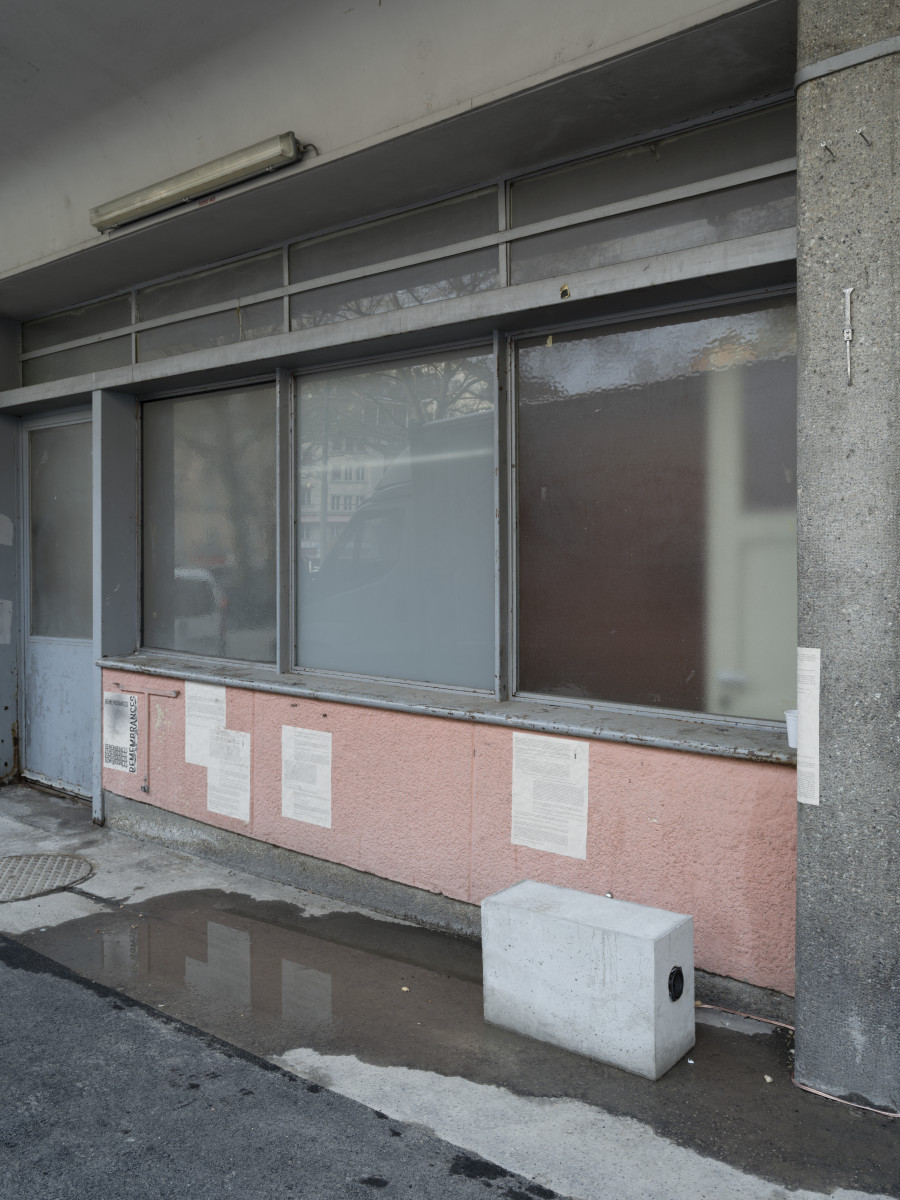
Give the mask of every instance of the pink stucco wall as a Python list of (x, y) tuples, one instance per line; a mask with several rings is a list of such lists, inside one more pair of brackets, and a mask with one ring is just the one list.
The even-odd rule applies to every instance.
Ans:
[[(796, 823), (795, 776), (792, 768), (596, 741), (590, 743), (590, 789), (586, 861), (511, 844), (512, 731), (505, 728), (228, 688), (227, 727), (252, 734), (252, 804), (249, 824), (206, 810), (206, 769), (184, 761), (184, 682), (106, 670), (104, 688), (178, 690), (178, 698), (149, 697), (149, 743), (142, 700), (138, 774), (104, 771), (105, 789), (265, 841), (473, 903), (526, 877), (694, 915), (696, 962), (699, 968), (792, 994)], [(325, 829), (281, 816), (281, 728), (282, 724), (332, 732), (332, 829)], [(150, 793), (141, 793), (149, 745)]]

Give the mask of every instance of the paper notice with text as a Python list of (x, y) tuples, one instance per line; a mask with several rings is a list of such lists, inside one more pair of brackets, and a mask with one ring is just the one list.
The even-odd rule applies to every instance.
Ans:
[(820, 804), (819, 789), (819, 709), (820, 699), (821, 653), (819, 648), (797, 648), (797, 696), (798, 718), (797, 761), (797, 802), (815, 805)]
[(207, 807), (209, 811), (246, 821), (250, 820), (251, 778), (251, 734), (225, 729), (211, 729), (208, 738)]
[(136, 695), (117, 692), (103, 692), (103, 766), (133, 774), (137, 772), (138, 728), (138, 699)]
[(582, 859), (586, 858), (586, 844), (588, 800), (589, 744), (582, 741), (524, 733), (513, 733), (512, 821), (511, 843)]
[(185, 687), (185, 761), (206, 767), (208, 759), (210, 731), (226, 727), (226, 690), (224, 686), (218, 686), (186, 682)]
[(327, 732), (282, 726), (282, 816), (328, 828), (332, 827), (331, 790), (332, 734)]

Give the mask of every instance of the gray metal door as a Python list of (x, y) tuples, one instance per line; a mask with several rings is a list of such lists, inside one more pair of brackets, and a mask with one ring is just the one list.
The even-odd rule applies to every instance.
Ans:
[(90, 412), (86, 411), (26, 425), (23, 468), (25, 529), (24, 600), (24, 725), (22, 731), (23, 772), (27, 777), (84, 795), (91, 795), (93, 718), (92, 513), (92, 464)]

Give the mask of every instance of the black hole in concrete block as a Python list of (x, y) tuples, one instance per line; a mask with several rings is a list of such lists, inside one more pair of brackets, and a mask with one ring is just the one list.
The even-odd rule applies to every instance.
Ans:
[(668, 981), (668, 990), (670, 998), (673, 1002), (677, 1001), (682, 996), (684, 989), (684, 977), (682, 967), (676, 966), (671, 970)]

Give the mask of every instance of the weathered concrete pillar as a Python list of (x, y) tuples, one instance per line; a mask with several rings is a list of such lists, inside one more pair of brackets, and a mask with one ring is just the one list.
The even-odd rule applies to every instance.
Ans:
[[(798, 1081), (837, 1095), (900, 1111), (900, 335), (898, 331), (900, 112), (900, 6), (892, 0), (799, 0), (798, 152), (799, 158), (799, 643), (821, 649), (820, 806), (799, 805), (796, 1076)], [(842, 289), (852, 291), (852, 383), (847, 381)]]

